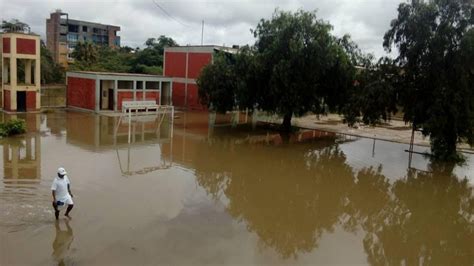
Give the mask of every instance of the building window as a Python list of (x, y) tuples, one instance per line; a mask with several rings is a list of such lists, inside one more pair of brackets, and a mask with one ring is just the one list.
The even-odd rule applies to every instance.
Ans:
[(77, 44), (75, 43), (68, 43), (68, 48), (69, 50), (74, 49), (76, 48)]
[(88, 30), (87, 26), (82, 26), (82, 30), (83, 32), (87, 32)]
[(77, 42), (78, 40), (78, 35), (76, 34), (68, 34), (67, 37), (67, 41), (70, 42)]
[(73, 32), (78, 33), (79, 31), (79, 27), (80, 26), (76, 25), (69, 24), (68, 26), (68, 30), (69, 32)]

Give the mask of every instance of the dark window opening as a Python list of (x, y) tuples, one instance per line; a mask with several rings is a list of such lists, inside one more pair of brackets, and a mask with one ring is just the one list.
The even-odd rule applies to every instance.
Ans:
[(82, 26), (82, 30), (83, 32), (87, 32), (88, 30), (87, 26)]
[(68, 27), (68, 31), (71, 32), (75, 32), (75, 33), (79, 32), (79, 27), (80, 26), (76, 25), (69, 24)]

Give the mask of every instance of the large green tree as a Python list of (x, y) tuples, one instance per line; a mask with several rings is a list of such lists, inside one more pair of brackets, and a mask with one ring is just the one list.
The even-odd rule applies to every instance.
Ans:
[(401, 3), (398, 8), (398, 17), (392, 21), (390, 30), (384, 35), (384, 47), (389, 51), (395, 46), (398, 50), (399, 54), (395, 62), (400, 70), (400, 82), (397, 87), (398, 103), (403, 109), (405, 122), (412, 122), (414, 127), (422, 130), (423, 135), (430, 136), (432, 151), (435, 158), (446, 160), (457, 159), (456, 144), (462, 141), (467, 141), (470, 145), (474, 144), (474, 37), (474, 2), (470, 0), (435, 0), (429, 1), (413, 0), (408, 3)]
[(165, 47), (170, 47), (179, 45), (172, 38), (162, 35), (157, 38), (150, 38), (145, 42), (146, 48), (142, 50), (137, 51), (136, 56), (133, 62), (132, 70), (133, 72), (151, 74), (162, 74), (162, 70), (164, 50)]
[(98, 51), (99, 47), (96, 45), (90, 42), (78, 42), (72, 54), (72, 57), (76, 60), (80, 62), (82, 62), (88, 65), (92, 65), (92, 64), (96, 63), (99, 55)]
[[(217, 60), (218, 66), (208, 65), (209, 71), (204, 69), (198, 81), (201, 99), (210, 106), (218, 106), (217, 110), (222, 111), (237, 108), (245, 108), (258, 109), (283, 116), (282, 129), (287, 130), (291, 129), (291, 120), (293, 116), (300, 116), (310, 112), (319, 114), (332, 110), (339, 110), (342, 105), (347, 88), (351, 86), (354, 73), (354, 69), (351, 59), (337, 38), (331, 35), (332, 26), (323, 20), (318, 19), (315, 12), (306, 12), (301, 10), (295, 13), (290, 12), (276, 11), (270, 20), (262, 19), (253, 32), (256, 42), (252, 47), (245, 49), (236, 56), (234, 60)], [(218, 68), (226, 69), (234, 73), (225, 72), (219, 73)], [(216, 80), (224, 82), (215, 84)], [(225, 93), (225, 88), (229, 94)]]
[(65, 78), (65, 71), (63, 67), (62, 67), (54, 61), (50, 52), (45, 46), (44, 42), (41, 42), (41, 83), (46, 84), (63, 83)]

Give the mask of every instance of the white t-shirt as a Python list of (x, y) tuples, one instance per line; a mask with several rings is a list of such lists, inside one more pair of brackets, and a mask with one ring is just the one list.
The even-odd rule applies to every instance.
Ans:
[(66, 175), (62, 178), (56, 177), (53, 182), (51, 188), (51, 190), (54, 190), (56, 194), (56, 199), (58, 200), (63, 199), (69, 196), (68, 188), (68, 184), (70, 184), (70, 182), (67, 176)]

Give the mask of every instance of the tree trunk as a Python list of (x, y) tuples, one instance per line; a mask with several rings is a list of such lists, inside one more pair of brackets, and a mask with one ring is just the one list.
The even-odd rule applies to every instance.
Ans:
[(286, 113), (283, 118), (283, 122), (281, 126), (281, 130), (286, 132), (290, 132), (291, 130), (291, 126), (292, 112), (288, 112), (290, 113)]

